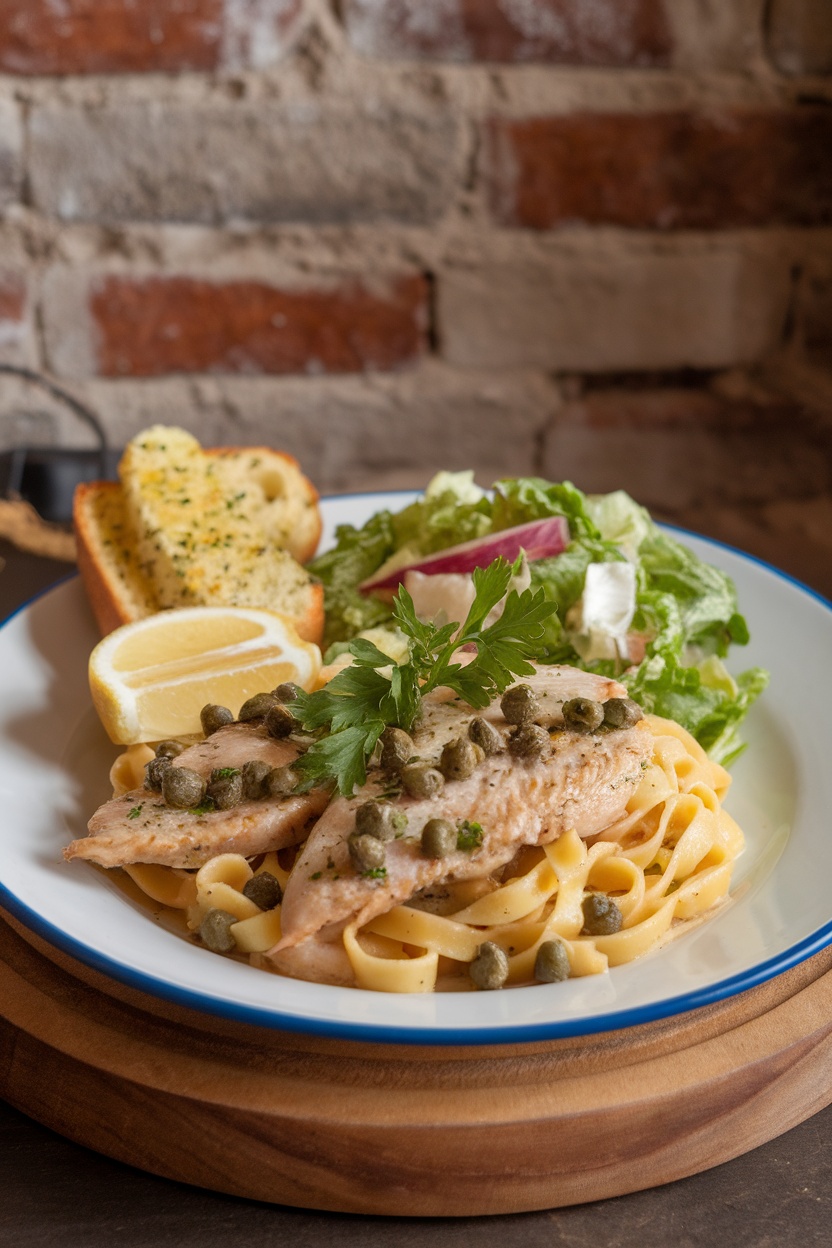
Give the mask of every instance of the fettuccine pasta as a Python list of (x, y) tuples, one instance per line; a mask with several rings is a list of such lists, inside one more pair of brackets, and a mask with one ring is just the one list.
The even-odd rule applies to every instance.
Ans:
[[(440, 905), (427, 895), (399, 905), (360, 928), (348, 924), (342, 932), (343, 954), (356, 986), (374, 991), (411, 993), (471, 986), (465, 972), (484, 942), (493, 942), (508, 955), (508, 986), (534, 982), (537, 956), (545, 942), (562, 942), (571, 976), (598, 974), (655, 949), (711, 910), (727, 896), (733, 863), (743, 847), (743, 833), (721, 804), (731, 780), (725, 769), (712, 761), (686, 731), (671, 721), (648, 715), (647, 722), (654, 738), (652, 758), (621, 819), (587, 842), (569, 830), (549, 845), (524, 848), (499, 877), (444, 886)], [(273, 852), (250, 862), (238, 854), (226, 853), (213, 858), (196, 872), (141, 864), (126, 868), (133, 882), (156, 903), (185, 912), (189, 929), (196, 933), (208, 912), (218, 909), (230, 916), (236, 954), (249, 955), (257, 966), (280, 938), (280, 905), (264, 911), (243, 892), (257, 873), (270, 873), (283, 887), (290, 873)], [(589, 935), (585, 929), (584, 900), (595, 893), (612, 900), (623, 916), (620, 930), (607, 935)], [(112, 779), (128, 788), (146, 759), (133, 748), (117, 762)]]

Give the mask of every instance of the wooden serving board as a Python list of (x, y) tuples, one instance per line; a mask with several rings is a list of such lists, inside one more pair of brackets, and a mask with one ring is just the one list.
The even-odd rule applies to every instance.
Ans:
[(524, 1211), (590, 1201), (669, 1182), (737, 1156), (799, 1123), (832, 1100), (832, 948), (755, 990), (670, 1020), (584, 1038), (518, 1046), (440, 1048), (347, 1042), (272, 1031), (199, 1014), (120, 986), (47, 945), (7, 915), (0, 925), (0, 1093), (16, 1107), (69, 1138), (147, 1171), (235, 1195), (296, 1206), (368, 1214), (453, 1216)]

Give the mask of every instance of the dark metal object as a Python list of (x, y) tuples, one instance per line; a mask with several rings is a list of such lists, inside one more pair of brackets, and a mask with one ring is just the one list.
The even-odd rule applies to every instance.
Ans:
[(46, 521), (66, 524), (71, 518), (73, 494), (77, 485), (87, 481), (101, 479), (116, 479), (119, 453), (108, 447), (104, 430), (96, 414), (84, 404), (47, 378), (32, 370), (0, 362), (0, 374), (16, 376), (42, 389), (70, 409), (96, 436), (98, 447), (91, 449), (75, 449), (56, 447), (17, 447), (0, 453), (0, 497), (21, 498), (30, 503)]

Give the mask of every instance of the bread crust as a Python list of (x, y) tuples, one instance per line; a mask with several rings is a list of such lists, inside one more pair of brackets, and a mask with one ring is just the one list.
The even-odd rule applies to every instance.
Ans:
[(296, 630), (303, 640), (317, 644), (321, 643), (324, 630), (324, 588), (320, 581), (314, 580), (310, 584), (307, 606), (304, 616), (300, 618), (291, 618)]
[(117, 482), (98, 481), (77, 485), (73, 500), (73, 522), (76, 539), (77, 563), (87, 597), (102, 636), (106, 635), (118, 627), (151, 612), (154, 608), (148, 601), (148, 610), (143, 613), (127, 602), (124, 596), (124, 582), (116, 570), (105, 558), (102, 543), (102, 537), (94, 518), (94, 509), (96, 501), (107, 495), (115, 499), (122, 489)]
[[(105, 635), (122, 625), (160, 610), (151, 583), (131, 558), (129, 534), (125, 526), (125, 542), (114, 541), (107, 529), (124, 514), (122, 485), (113, 481), (98, 481), (78, 485), (73, 502), (73, 520), (76, 537), (78, 566), (89, 602), (101, 634)], [(303, 510), (304, 525), (292, 552), (298, 562), (303, 563), (315, 554), (322, 529), (317, 490), (301, 471), (295, 457), (268, 448), (252, 447), (206, 448), (205, 454), (219, 457), (248, 456), (261, 457), (269, 468), (282, 467), (289, 470), (292, 489), (296, 491)], [(309, 583), (302, 615), (291, 614), (278, 604), (262, 603), (280, 611), (290, 619), (302, 639), (316, 643), (321, 641), (324, 625), (324, 594), (322, 585), (314, 580)]]

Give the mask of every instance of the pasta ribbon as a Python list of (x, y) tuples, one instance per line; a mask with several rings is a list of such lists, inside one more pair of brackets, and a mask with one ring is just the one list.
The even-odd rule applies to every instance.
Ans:
[(130, 745), (125, 751), (118, 755), (109, 772), (109, 779), (113, 789), (113, 796), (118, 797), (145, 784), (145, 765), (155, 757), (153, 749), (146, 744)]
[(265, 952), (278, 942), (281, 936), (280, 911), (277, 907), (269, 911), (259, 911), (254, 915), (231, 925), (230, 929), (240, 952), (252, 954)]
[(536, 867), (500, 888), (459, 911), (454, 916), (456, 922), (490, 927), (502, 923), (511, 923), (538, 909), (557, 888), (558, 881), (554, 869), (545, 857)]
[(420, 993), (434, 991), (438, 968), (438, 951), (427, 950), (417, 957), (395, 956), (369, 952), (361, 944), (354, 926), (348, 926), (344, 932), (344, 945), (355, 975), (357, 987), (380, 991), (403, 993)]
[(245, 857), (230, 852), (211, 859), (192, 876), (195, 898), (188, 911), (188, 926), (193, 931), (197, 930), (210, 910), (214, 908), (225, 911), (237, 920), (230, 928), (239, 952), (247, 954), (263, 953), (274, 945), (280, 937), (280, 907), (264, 912), (242, 892), (245, 886), (258, 872), (268, 871), (278, 879), (282, 887), (289, 875), (280, 866), (276, 854), (267, 854), (255, 872)]
[(196, 904), (197, 890), (194, 874), (181, 869), (151, 864), (138, 863), (125, 866), (124, 871), (143, 892), (153, 900), (165, 906), (175, 909), (187, 909)]

